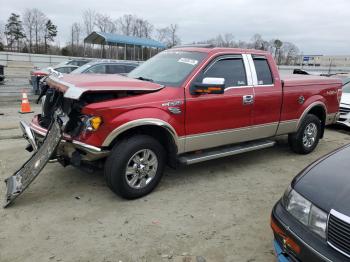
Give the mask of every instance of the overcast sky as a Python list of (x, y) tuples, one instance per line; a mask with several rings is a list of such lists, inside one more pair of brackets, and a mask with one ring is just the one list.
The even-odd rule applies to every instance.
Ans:
[(304, 54), (345, 54), (350, 55), (350, 0), (239, 0), (175, 0), (171, 1), (163, 0), (144, 1), (138, 0), (86, 0), (82, 1), (64, 0), (43, 1), (35, 0), (0, 0), (0, 20), (5, 22), (11, 12), (22, 14), (26, 8), (37, 8), (44, 12), (58, 26), (60, 46), (64, 45), (69, 37), (69, 27), (74, 22), (81, 22), (81, 15), (84, 10), (89, 8), (101, 13), (107, 14), (115, 19), (124, 14), (135, 14), (148, 20), (156, 27), (162, 27), (175, 22), (179, 25), (179, 34), (183, 43), (208, 39), (220, 34), (231, 33), (235, 36), (235, 40), (242, 40), (249, 41), (254, 33), (260, 33), (267, 40), (274, 38), (295, 43)]

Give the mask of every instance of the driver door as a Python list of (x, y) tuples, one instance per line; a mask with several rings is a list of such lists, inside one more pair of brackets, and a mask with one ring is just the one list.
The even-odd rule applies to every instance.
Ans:
[(252, 109), (253, 103), (250, 99), (254, 94), (249, 66), (244, 56), (240, 55), (228, 55), (215, 58), (196, 76), (190, 85), (194, 85), (197, 82), (202, 82), (204, 78), (225, 78), (225, 89), (224, 94), (191, 94), (188, 85), (186, 89), (186, 115), (185, 126), (186, 130), (185, 149), (186, 152), (228, 144), (239, 142), (245, 139), (245, 129), (251, 125), (252, 121)]

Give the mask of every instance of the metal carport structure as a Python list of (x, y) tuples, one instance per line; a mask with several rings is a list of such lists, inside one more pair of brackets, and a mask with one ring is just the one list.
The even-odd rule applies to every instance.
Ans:
[[(129, 46), (133, 47), (133, 60), (144, 60), (144, 48), (148, 48), (149, 56), (150, 58), (152, 55), (152, 49), (156, 49), (156, 53), (161, 49), (166, 48), (166, 45), (162, 43), (152, 39), (148, 38), (142, 38), (131, 36), (122, 35), (103, 32), (96, 32), (94, 31), (84, 39), (84, 54), (85, 52), (85, 44), (92, 44), (93, 46), (96, 44), (102, 46), (101, 57), (106, 56), (105, 47), (106, 45), (112, 47), (116, 47), (116, 56), (118, 60), (119, 54), (119, 50), (122, 46), (124, 55), (124, 60), (128, 59), (127, 58), (127, 47)], [(136, 59), (136, 47), (141, 48), (141, 59)], [(110, 55), (113, 56), (113, 51), (110, 51)], [(138, 52), (138, 58), (140, 58), (139, 55), (139, 49)], [(146, 57), (148, 56), (146, 53)]]

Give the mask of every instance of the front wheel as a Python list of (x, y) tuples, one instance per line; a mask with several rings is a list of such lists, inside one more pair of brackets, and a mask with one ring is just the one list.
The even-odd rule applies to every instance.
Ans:
[(135, 135), (116, 144), (106, 162), (105, 169), (105, 176), (108, 186), (116, 193), (126, 199), (132, 199), (141, 197), (151, 192), (157, 185), (162, 177), (165, 163), (165, 156), (166, 152), (160, 143), (152, 137), (145, 135)]
[(312, 152), (316, 147), (319, 141), (321, 133), (321, 127), (322, 127), (320, 119), (316, 116), (312, 114), (308, 114), (304, 119), (299, 128), (297, 132), (292, 134), (289, 134), (288, 138), (291, 149), (295, 152), (299, 154), (307, 154)]

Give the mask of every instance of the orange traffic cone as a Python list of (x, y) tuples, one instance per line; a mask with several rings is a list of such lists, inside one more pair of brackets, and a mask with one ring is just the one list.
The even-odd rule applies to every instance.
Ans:
[(31, 111), (31, 109), (29, 101), (26, 93), (24, 92), (22, 92), (22, 97), (21, 108), (19, 112), (19, 113), (23, 114), (28, 113), (33, 113), (33, 111)]

